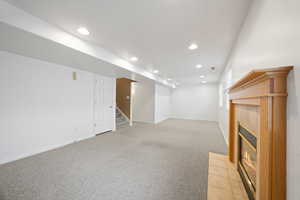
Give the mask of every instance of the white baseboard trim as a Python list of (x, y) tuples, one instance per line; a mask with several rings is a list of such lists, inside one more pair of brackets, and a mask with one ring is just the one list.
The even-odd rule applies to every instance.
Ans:
[(155, 124), (154, 120), (153, 122), (151, 121), (146, 121), (138, 120), (133, 120), (133, 122), (144, 123), (151, 124)]
[(170, 119), (170, 117), (166, 117), (166, 118), (156, 121), (155, 120), (155, 124), (157, 124), (169, 119)]
[(185, 120), (199, 121), (214, 122), (218, 123), (218, 121), (216, 120), (212, 120), (198, 119), (184, 118), (175, 117), (171, 117), (168, 119), (172, 119)]
[(218, 123), (219, 128), (221, 131), (221, 132), (226, 144), (227, 144), (228, 147), (229, 145), (228, 140), (225, 136), (225, 132), (220, 123)]
[(92, 135), (85, 137), (80, 138), (75, 141), (75, 142), (79, 142), (83, 140), (89, 139), (96, 136), (97, 135), (92, 134), (94, 135)]
[(52, 150), (63, 147), (74, 142), (74, 141), (70, 142), (67, 142), (62, 144), (49, 146), (41, 149), (39, 151), (33, 152), (24, 153), (20, 155), (16, 156), (15, 156), (12, 158), (8, 158), (1, 160), (0, 161), (0, 165), (12, 162), (29, 157), (36, 155)]
[(2, 160), (0, 160), (0, 165), (12, 162), (29, 157), (43, 153), (47, 152), (48, 151), (54, 150), (74, 143), (79, 142), (83, 140), (89, 139), (95, 136), (96, 135), (90, 135), (90, 136), (82, 138), (79, 138), (74, 141), (71, 141), (64, 143), (56, 145), (50, 145), (35, 152), (25, 153), (18, 156), (16, 156), (13, 158), (6, 158)]

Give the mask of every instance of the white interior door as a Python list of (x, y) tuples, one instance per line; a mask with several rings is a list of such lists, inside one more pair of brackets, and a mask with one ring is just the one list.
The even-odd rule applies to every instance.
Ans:
[(96, 76), (95, 83), (95, 96), (94, 117), (95, 121), (94, 126), (95, 124), (95, 134), (97, 134), (113, 130), (115, 129), (115, 79), (106, 77)]

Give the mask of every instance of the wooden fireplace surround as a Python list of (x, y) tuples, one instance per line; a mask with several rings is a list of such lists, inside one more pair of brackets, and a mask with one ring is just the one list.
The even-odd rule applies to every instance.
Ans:
[[(282, 67), (252, 71), (240, 80), (229, 89), (230, 102), (229, 121), (229, 160), (238, 168), (238, 136), (237, 125), (239, 121), (238, 117), (243, 118), (243, 115), (247, 115), (247, 108), (255, 108), (257, 117), (244, 117), (243, 125), (248, 126), (247, 123), (254, 125), (257, 138), (257, 171), (256, 192), (255, 200), (286, 200), (286, 121), (287, 87), (287, 75), (293, 68), (291, 65), (286, 67)], [(245, 111), (238, 113), (238, 107), (246, 107)], [(256, 120), (256, 122), (251, 122), (251, 120)]]

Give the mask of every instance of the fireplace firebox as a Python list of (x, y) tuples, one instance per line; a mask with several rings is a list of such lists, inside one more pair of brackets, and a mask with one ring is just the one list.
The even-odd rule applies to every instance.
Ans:
[(238, 126), (239, 155), (238, 160), (238, 171), (241, 177), (249, 198), (251, 200), (255, 200), (256, 188), (256, 176), (257, 154), (257, 149), (256, 151), (257, 141), (256, 136), (239, 123)]

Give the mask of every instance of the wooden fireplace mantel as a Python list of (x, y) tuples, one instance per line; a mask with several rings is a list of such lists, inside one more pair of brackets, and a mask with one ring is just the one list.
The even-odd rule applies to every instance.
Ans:
[[(251, 71), (243, 78), (235, 83), (229, 90), (230, 101), (229, 122), (229, 160), (238, 166), (238, 151), (239, 146), (237, 139), (237, 125), (242, 118), (244, 124), (247, 128), (247, 124), (251, 125), (257, 137), (257, 175), (255, 200), (286, 200), (286, 117), (287, 87), (287, 75), (293, 68), (291, 65), (286, 67), (282, 67)], [(255, 112), (250, 111), (254, 108)]]

